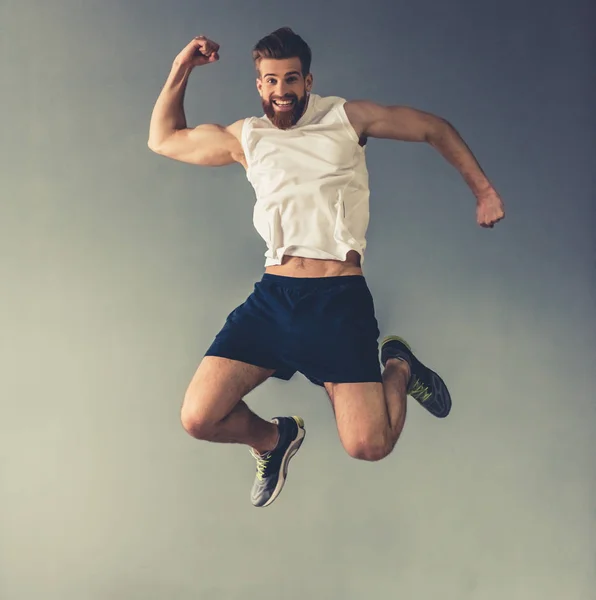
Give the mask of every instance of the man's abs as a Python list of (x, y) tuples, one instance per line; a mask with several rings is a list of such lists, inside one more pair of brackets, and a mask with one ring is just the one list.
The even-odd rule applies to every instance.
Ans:
[(281, 265), (273, 265), (266, 267), (265, 272), (271, 274), (292, 277), (327, 277), (351, 275), (361, 275), (363, 274), (360, 264), (360, 255), (354, 250), (350, 250), (345, 261), (306, 258), (302, 257), (285, 255), (283, 256)]

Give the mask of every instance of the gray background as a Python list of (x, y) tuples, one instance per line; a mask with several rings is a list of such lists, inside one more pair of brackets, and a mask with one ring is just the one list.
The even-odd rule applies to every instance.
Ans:
[[(461, 600), (589, 600), (596, 591), (595, 362), (594, 139), (594, 12), (588, 0), (563, 3), (374, 1), (234, 2), (75, 0), (1, 1), (0, 268), (1, 283), (0, 392), (0, 596), (2, 600), (323, 599), (389, 598)], [(186, 104), (189, 124), (226, 123), (261, 112), (249, 50), (260, 37), (287, 24), (312, 45), (315, 93), (414, 106), (448, 118), (468, 142), (506, 203), (507, 219), (491, 231), (476, 226), (474, 198), (456, 171), (428, 146), (371, 139), (368, 152), (372, 197), (365, 274), (375, 300), (381, 334), (405, 335), (422, 359), (440, 371), (451, 388), (455, 409), (446, 421), (435, 420), (411, 401), (406, 427), (394, 455), (375, 465), (354, 461), (340, 447), (326, 394), (298, 374), (289, 384), (271, 379), (246, 399), (263, 417), (299, 413), (305, 418), (309, 434), (281, 498), (267, 510), (253, 509), (248, 498), (255, 465), (246, 448), (195, 442), (179, 426), (179, 407), (190, 376), (230, 311), (246, 298), (263, 272), (265, 246), (251, 225), (254, 194), (240, 166), (202, 169), (160, 158), (146, 148), (150, 113), (176, 53), (199, 32), (221, 43), (221, 61), (193, 73)]]

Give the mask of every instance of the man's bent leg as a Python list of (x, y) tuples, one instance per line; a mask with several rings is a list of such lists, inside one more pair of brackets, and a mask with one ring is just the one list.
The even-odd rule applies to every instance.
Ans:
[(278, 428), (276, 424), (261, 418), (251, 411), (242, 399), (247, 394), (270, 377), (276, 371), (259, 367), (238, 361), (215, 356), (205, 356), (199, 366), (187, 390), (181, 412), (181, 421), (186, 431), (195, 438), (213, 442), (246, 444), (261, 453), (267, 452), (276, 446), (278, 439)]
[(350, 456), (362, 460), (377, 461), (387, 456), (393, 449), (400, 435), (405, 423), (407, 401), (406, 389), (409, 378), (409, 368), (406, 362), (390, 358), (382, 375), (383, 383), (374, 382), (360, 383), (324, 383), (331, 400), (335, 415), (339, 435), (343, 446)]
[(270, 505), (280, 494), (285, 484), (289, 462), (299, 449), (305, 436), (304, 423), (300, 417), (278, 417), (270, 421), (265, 421), (252, 412), (241, 398), (270, 377), (276, 370), (262, 368), (239, 361), (210, 355), (204, 357), (187, 391), (181, 413), (183, 427), (195, 438), (214, 442), (246, 444), (251, 447), (251, 452), (257, 461), (257, 473), (251, 492), (252, 505), (261, 507)]

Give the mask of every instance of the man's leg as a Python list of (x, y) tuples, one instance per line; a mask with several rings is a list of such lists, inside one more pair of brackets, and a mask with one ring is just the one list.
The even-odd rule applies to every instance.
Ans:
[(190, 384), (182, 407), (181, 418), (184, 429), (195, 438), (214, 442), (247, 444), (257, 462), (257, 473), (251, 492), (251, 500), (254, 506), (262, 507), (270, 505), (281, 492), (285, 484), (289, 462), (299, 449), (305, 437), (304, 423), (300, 417), (279, 417), (266, 422), (251, 411), (242, 398), (272, 375), (276, 371), (248, 364), (243, 362), (215, 356), (205, 356)]
[(181, 412), (181, 419), (184, 429), (195, 438), (213, 442), (246, 444), (260, 453), (264, 453), (274, 448), (278, 440), (278, 428), (275, 423), (262, 419), (252, 412), (242, 399), (251, 391), (270, 377), (275, 371), (234, 360), (213, 356), (205, 356), (199, 366), (187, 390)]
[(406, 392), (410, 374), (409, 364), (399, 359), (389, 359), (382, 374), (383, 382), (351, 383), (324, 383), (335, 413), (337, 426), (341, 442), (348, 454), (353, 457), (361, 460), (376, 461), (386, 457), (393, 449), (403, 429), (406, 416), (407, 396)]

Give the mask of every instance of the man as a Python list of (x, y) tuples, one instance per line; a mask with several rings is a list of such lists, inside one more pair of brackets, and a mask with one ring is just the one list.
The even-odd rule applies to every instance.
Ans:
[(458, 132), (442, 118), (411, 108), (319, 96), (312, 93), (311, 52), (304, 40), (288, 28), (281, 28), (259, 41), (252, 52), (265, 116), (242, 119), (228, 126), (206, 124), (188, 128), (182, 104), (189, 75), (194, 68), (219, 61), (219, 45), (203, 36), (196, 37), (174, 60), (171, 72), (155, 106), (150, 125), (149, 147), (158, 154), (196, 165), (217, 166), (241, 163), (255, 191), (254, 226), (267, 244), (265, 273), (245, 302), (232, 311), (199, 366), (187, 390), (181, 412), (183, 427), (195, 438), (214, 442), (246, 444), (257, 461), (257, 473), (250, 497), (254, 506), (269, 506), (280, 493), (286, 479), (288, 463), (301, 446), (306, 431), (300, 417), (279, 417), (267, 422), (252, 412), (242, 398), (271, 376), (288, 381), (297, 370), (328, 392), (342, 445), (352, 457), (373, 462), (390, 454), (403, 428), (406, 414), (406, 395), (410, 395), (436, 417), (446, 417), (451, 407), (450, 395), (442, 379), (415, 357), (406, 341), (391, 335), (381, 342), (382, 374), (379, 362), (378, 330), (373, 301), (362, 272), (369, 214), (369, 190), (364, 148), (369, 137), (429, 143), (459, 171), (477, 199), (476, 216), (479, 226), (491, 227), (505, 216), (503, 204)]

